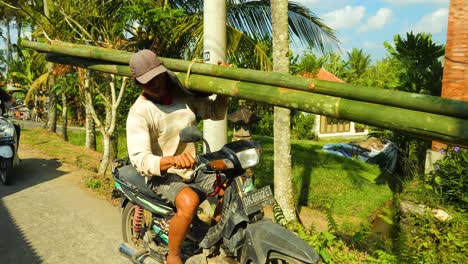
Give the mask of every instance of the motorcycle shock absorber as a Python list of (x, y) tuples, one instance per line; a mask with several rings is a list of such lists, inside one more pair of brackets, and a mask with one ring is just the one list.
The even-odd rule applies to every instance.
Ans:
[(143, 225), (143, 222), (144, 212), (143, 208), (138, 205), (134, 205), (134, 209), (133, 222), (132, 227), (135, 233), (139, 234), (142, 229)]

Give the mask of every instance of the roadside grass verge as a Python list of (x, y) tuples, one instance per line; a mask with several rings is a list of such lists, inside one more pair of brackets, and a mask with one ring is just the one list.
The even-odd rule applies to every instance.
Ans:
[(86, 187), (91, 189), (96, 192), (100, 196), (110, 200), (114, 182), (110, 174), (106, 174), (106, 177), (98, 177), (96, 173), (97, 173), (101, 160), (102, 154), (96, 151), (86, 149), (81, 145), (75, 145), (70, 143), (75, 141), (74, 136), (69, 138), (73, 138), (70, 142), (64, 142), (60, 135), (50, 132), (44, 129), (36, 128), (38, 129), (22, 129), (21, 134), (20, 145), (23, 144), (30, 146), (48, 155), (58, 159), (62, 162), (77, 166), (78, 167), (92, 172), (83, 176), (81, 181)]
[[(374, 181), (380, 176), (380, 170), (377, 165), (368, 164), (359, 160), (350, 159), (330, 154), (321, 150), (323, 145), (334, 142), (345, 142), (350, 140), (342, 139), (336, 139), (332, 141), (315, 141), (295, 140), (291, 141), (292, 173), (295, 190), (294, 190), (296, 201), (301, 205), (320, 210), (330, 209), (337, 221), (344, 225), (349, 226), (355, 231), (361, 223), (370, 221), (376, 211), (392, 198), (392, 192), (387, 184), (378, 184)], [(254, 172), (257, 186), (263, 186), (269, 184), (273, 187), (273, 139), (268, 137), (253, 137), (261, 142), (263, 153), (260, 165), (255, 168)]]

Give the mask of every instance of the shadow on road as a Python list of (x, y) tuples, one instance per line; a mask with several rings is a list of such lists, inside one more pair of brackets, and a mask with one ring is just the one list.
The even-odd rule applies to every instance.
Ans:
[[(19, 194), (21, 191), (42, 183), (52, 180), (65, 174), (57, 169), (61, 166), (61, 163), (55, 159), (23, 159), (20, 165), (15, 167), (13, 176), (12, 185), (6, 186), (0, 184), (0, 263), (43, 263), (43, 261), (32, 246), (30, 240), (29, 242), (24, 233), (29, 231), (22, 229), (22, 227), (17, 225), (15, 219), (5, 202), (9, 195), (15, 194)], [(35, 215), (30, 215), (30, 221), (35, 221)], [(21, 199), (21, 195), (17, 195), (12, 199)], [(29, 205), (34, 207), (34, 204)]]

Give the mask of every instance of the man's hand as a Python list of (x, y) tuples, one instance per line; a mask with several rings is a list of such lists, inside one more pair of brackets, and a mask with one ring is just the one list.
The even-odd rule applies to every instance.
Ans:
[(172, 166), (176, 168), (181, 169), (185, 168), (188, 169), (193, 168), (195, 161), (193, 157), (188, 153), (182, 153), (182, 154), (175, 156), (172, 157)]
[(222, 66), (228, 67), (232, 67), (233, 65), (232, 64), (228, 64), (220, 60), (218, 60), (217, 63), (217, 65)]

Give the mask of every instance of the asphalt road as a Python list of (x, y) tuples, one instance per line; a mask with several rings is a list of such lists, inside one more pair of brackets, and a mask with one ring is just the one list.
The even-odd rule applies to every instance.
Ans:
[(121, 242), (120, 215), (119, 209), (80, 186), (80, 175), (84, 172), (72, 165), (64, 164), (33, 149), (20, 146), (19, 155), (22, 160), (21, 164), (15, 169), (15, 178), (12, 186), (0, 186), (0, 264), (37, 263), (83, 263), (87, 264), (126, 263), (131, 263), (117, 252), (118, 246)]

